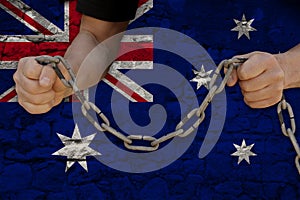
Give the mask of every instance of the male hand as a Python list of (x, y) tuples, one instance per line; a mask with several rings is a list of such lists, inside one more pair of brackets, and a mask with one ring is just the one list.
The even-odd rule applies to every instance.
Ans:
[(228, 86), (234, 86), (238, 81), (246, 104), (253, 108), (263, 108), (271, 106), (277, 103), (281, 100), (284, 87), (284, 76), (285, 74), (278, 58), (280, 58), (271, 54), (262, 52), (254, 52), (249, 54), (237, 56), (236, 57), (248, 58), (248, 60), (243, 64), (235, 70), (233, 71), (231, 76), (227, 83)]
[[(39, 114), (48, 112), (51, 108), (57, 105), (61, 102), (63, 98), (71, 94), (72, 90), (64, 86), (57, 76), (55, 72), (51, 67), (47, 66), (43, 66), (39, 64), (35, 61), (35, 57), (27, 57), (21, 59), (18, 64), (18, 68), (13, 77), (16, 84), (16, 91), (18, 95), (18, 101), (21, 106), (25, 108), (29, 113), (34, 114)], [(67, 74), (65, 69), (61, 66), (59, 66), (63, 73), (63, 74)]]

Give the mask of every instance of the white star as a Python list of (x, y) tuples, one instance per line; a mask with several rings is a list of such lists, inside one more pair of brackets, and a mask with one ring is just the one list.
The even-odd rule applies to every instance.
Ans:
[(234, 19), (234, 23), (235, 22), (237, 26), (234, 28), (230, 30), (232, 31), (236, 31), (240, 32), (238, 34), (238, 38), (239, 40), (241, 36), (244, 35), (250, 40), (250, 36), (249, 32), (252, 31), (258, 31), (255, 28), (251, 27), (252, 22), (253, 24), (254, 19), (252, 19), (249, 21), (247, 21), (244, 14), (243, 15), (242, 19), (241, 21)]
[(193, 82), (197, 82), (197, 91), (203, 84), (208, 90), (209, 88), (209, 86), (208, 85), (211, 80), (211, 78), (209, 77), (213, 70), (211, 70), (207, 72), (206, 73), (204, 67), (202, 64), (201, 71), (199, 71), (193, 70), (193, 71), (196, 76), (196, 77), (189, 81)]
[(232, 154), (230, 155), (232, 156), (236, 156), (240, 157), (238, 159), (238, 163), (239, 165), (242, 160), (246, 160), (250, 165), (250, 161), (249, 157), (252, 156), (258, 156), (255, 153), (251, 152), (251, 150), (254, 145), (255, 144), (253, 144), (249, 146), (247, 146), (244, 139), (243, 138), (242, 144), (241, 146), (234, 144), (233, 143), (234, 147), (238, 150)]
[(98, 152), (89, 147), (89, 145), (95, 137), (96, 133), (88, 136), (82, 139), (77, 125), (76, 123), (75, 128), (72, 137), (72, 138), (62, 135), (58, 133), (57, 134), (60, 139), (65, 146), (61, 149), (52, 154), (53, 155), (63, 156), (67, 156), (67, 160), (66, 167), (65, 171), (67, 172), (75, 162), (78, 162), (87, 172), (88, 170), (86, 159), (86, 156), (95, 156), (100, 155), (102, 154)]

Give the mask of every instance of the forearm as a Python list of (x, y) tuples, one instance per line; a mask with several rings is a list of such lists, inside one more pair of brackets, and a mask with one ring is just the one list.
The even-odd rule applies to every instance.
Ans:
[(80, 89), (85, 89), (95, 84), (97, 84), (106, 73), (108, 67), (111, 61), (118, 52), (119, 45), (121, 38), (121, 33), (116, 37), (105, 42), (105, 46), (109, 48), (104, 50), (98, 47), (103, 47), (104, 45), (99, 45), (100, 43), (113, 36), (125, 30), (127, 26), (128, 22), (108, 22), (95, 19), (87, 16), (83, 16), (81, 23), (80, 32), (74, 40), (66, 52), (65, 57), (71, 65), (75, 73), (77, 73), (77, 83)]
[(80, 31), (67, 50), (64, 57), (66, 58), (71, 65), (76, 74), (80, 66), (83, 61), (87, 56), (99, 43), (95, 38), (95, 36), (91, 33), (87, 31), (84, 30)]
[(282, 54), (279, 54), (275, 55), (282, 68), (284, 72), (284, 89), (300, 87), (300, 44), (298, 44), (298, 45), (286, 52)]

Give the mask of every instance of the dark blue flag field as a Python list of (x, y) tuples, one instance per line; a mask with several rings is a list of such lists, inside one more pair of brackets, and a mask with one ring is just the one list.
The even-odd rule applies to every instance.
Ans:
[[(288, 137), (282, 132), (282, 124), (278, 115), (281, 107), (274, 106), (258, 109), (251, 108), (245, 103), (239, 84), (232, 87), (225, 86), (223, 90), (207, 101), (214, 87), (210, 85), (219, 63), (234, 56), (259, 51), (275, 54), (284, 53), (300, 43), (300, 2), (293, 0), (233, 1), (199, 0), (141, 0), (135, 19), (131, 21), (121, 41), (120, 54), (103, 80), (96, 86), (82, 92), (83, 96), (98, 107), (107, 118), (109, 123), (101, 116), (96, 116), (92, 109), (89, 113), (104, 130), (96, 129), (81, 112), (81, 104), (76, 97), (70, 97), (47, 113), (36, 115), (28, 114), (17, 102), (17, 95), (14, 88), (13, 76), (19, 59), (26, 56), (51, 55), (63, 55), (79, 30), (80, 14), (76, 12), (76, 1), (44, 0), (0, 0), (0, 199), (195, 199), (282, 199), (295, 200), (300, 198), (300, 159), (297, 155), (297, 140), (300, 141), (300, 90), (296, 88), (284, 90), (284, 96), (290, 107), (282, 112), (286, 128), (290, 127), (294, 133)], [(220, 84), (225, 75), (222, 69), (215, 83)], [(206, 108), (199, 113), (197, 108), (207, 102)]]

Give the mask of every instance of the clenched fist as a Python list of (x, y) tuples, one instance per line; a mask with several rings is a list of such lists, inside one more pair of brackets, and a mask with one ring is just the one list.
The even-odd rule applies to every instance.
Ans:
[(253, 108), (263, 108), (271, 106), (277, 103), (281, 100), (283, 91), (285, 84), (285, 74), (284, 69), (281, 65), (279, 58), (271, 54), (262, 52), (254, 52), (249, 54), (238, 56), (239, 57), (248, 58), (248, 60), (234, 71), (231, 76), (227, 83), (228, 86), (234, 86), (238, 81), (246, 104)]
[[(39, 64), (35, 61), (35, 57), (27, 57), (21, 59), (18, 64), (18, 68), (13, 77), (16, 84), (16, 91), (18, 95), (18, 100), (19, 104), (25, 108), (29, 113), (34, 114), (39, 114), (48, 112), (51, 108), (57, 105), (61, 102), (63, 98), (71, 94), (72, 90), (64, 86), (57, 76), (53, 69), (49, 66), (43, 66)], [(70, 78), (66, 76), (66, 70), (61, 66), (59, 66), (65, 76), (68, 78)]]

